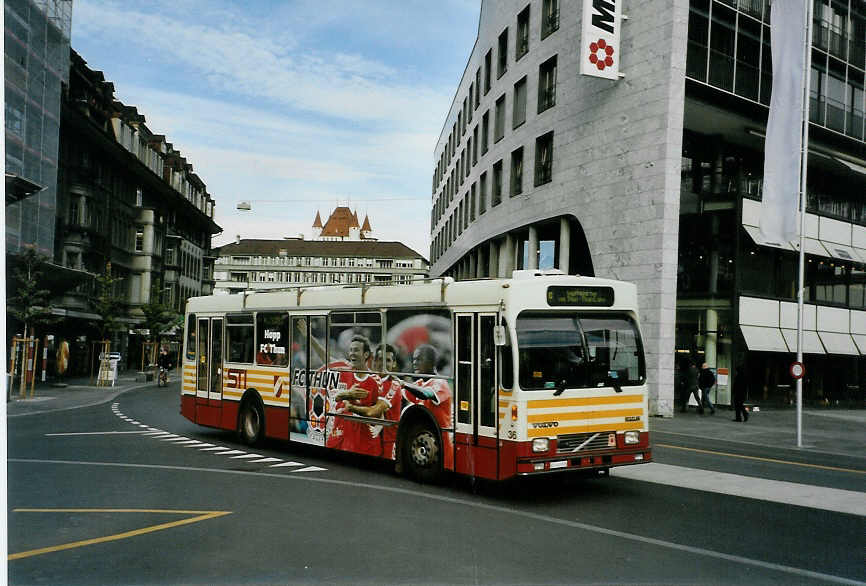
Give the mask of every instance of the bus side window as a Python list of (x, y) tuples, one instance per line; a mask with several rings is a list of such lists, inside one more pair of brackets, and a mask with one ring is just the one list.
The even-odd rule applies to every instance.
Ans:
[(191, 361), (195, 360), (196, 346), (196, 325), (195, 314), (190, 314), (188, 317), (186, 332), (186, 360)]
[(503, 319), (502, 324), (505, 330), (505, 345), (498, 347), (499, 354), (500, 376), (500, 380), (502, 388), (507, 389), (513, 388), (513, 364), (512, 355), (513, 349), (510, 338), (510, 335), (507, 323)]

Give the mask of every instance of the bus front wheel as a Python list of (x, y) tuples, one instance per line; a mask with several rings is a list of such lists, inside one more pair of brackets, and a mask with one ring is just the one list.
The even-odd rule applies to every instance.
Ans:
[(439, 480), (442, 470), (442, 457), (440, 442), (431, 426), (419, 422), (412, 425), (404, 437), (401, 456), (403, 470), (409, 477), (423, 483), (433, 483)]
[(264, 432), (264, 415), (261, 407), (257, 401), (253, 400), (246, 400), (242, 406), (239, 421), (239, 433), (241, 441), (248, 446), (256, 445), (262, 439)]

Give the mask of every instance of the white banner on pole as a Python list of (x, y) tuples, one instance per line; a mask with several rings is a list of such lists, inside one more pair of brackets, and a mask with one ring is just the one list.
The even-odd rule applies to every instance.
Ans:
[(798, 217), (800, 180), (800, 160), (802, 144), (803, 88), (806, 58), (804, 48), (808, 41), (806, 37), (805, 0), (773, 0), (771, 7), (771, 47), (773, 74), (772, 90), (766, 136), (762, 203), (759, 224), (762, 238), (771, 243), (781, 244), (796, 239), (798, 232)]
[(616, 80), (619, 76), (620, 46), (621, 4), (623, 0), (583, 0), (580, 70), (580, 74)]

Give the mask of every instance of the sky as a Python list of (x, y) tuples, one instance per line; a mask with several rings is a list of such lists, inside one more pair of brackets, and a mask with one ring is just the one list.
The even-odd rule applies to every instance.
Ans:
[[(236, 0), (74, 0), (71, 47), (114, 84), (116, 100), (137, 107), (152, 132), (163, 135), (187, 158), (215, 201), (215, 219), (224, 231), (213, 240), (216, 246), (241, 238), (311, 237), (316, 211), (325, 218), (338, 205), (349, 205), (362, 220), (368, 214), (376, 239), (401, 242), (429, 258), (431, 193), (434, 149), (477, 35), (480, 0)], [(250, 201), (251, 211), (236, 210), (240, 201)]]

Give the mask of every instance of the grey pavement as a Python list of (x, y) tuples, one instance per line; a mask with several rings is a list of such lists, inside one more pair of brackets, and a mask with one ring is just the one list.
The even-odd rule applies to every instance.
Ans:
[[(751, 414), (748, 422), (733, 422), (733, 411), (720, 406), (714, 415), (699, 415), (691, 408), (685, 413), (676, 412), (673, 417), (654, 417), (650, 419), (650, 432), (663, 434), (666, 439), (684, 436), (684, 438), (731, 442), (770, 448), (789, 448), (809, 452), (850, 456), (866, 459), (866, 409), (804, 409), (802, 421), (802, 448), (796, 445), (796, 411), (792, 408), (762, 409)], [(46, 384), (37, 384), (33, 398), (18, 398), (17, 385), (12, 395), (12, 400), (6, 403), (6, 414), (10, 418), (96, 405), (108, 402), (127, 390), (154, 385), (154, 382), (137, 382), (134, 373), (121, 374), (114, 387), (98, 387), (90, 384), (90, 380), (86, 378), (67, 380), (65, 388)], [(170, 381), (176, 383), (179, 379), (180, 371), (176, 370), (171, 372)], [(656, 434), (653, 441), (659, 444), (661, 436)]]
[[(685, 413), (677, 412), (670, 418), (655, 417), (650, 419), (650, 432), (686, 436), (714, 441), (732, 442), (772, 448), (789, 448), (806, 452), (841, 455), (866, 459), (866, 409), (809, 408), (803, 410), (801, 425), (801, 447), (797, 447), (796, 408), (767, 408), (751, 413), (748, 422), (735, 422), (733, 411), (723, 407), (717, 407), (715, 415), (699, 415), (691, 408)], [(661, 436), (655, 435), (651, 441), (658, 443)]]
[[(114, 386), (95, 386), (88, 377), (65, 380), (64, 386), (38, 382), (31, 397), (29, 386), (25, 398), (20, 398), (18, 384), (14, 385), (10, 400), (6, 404), (6, 414), (8, 418), (18, 417), (56, 411), (86, 407), (105, 403), (112, 400), (124, 392), (132, 389), (154, 385), (155, 381), (145, 382), (136, 381), (135, 373), (119, 374)], [(180, 371), (171, 371), (170, 383), (179, 380)]]

